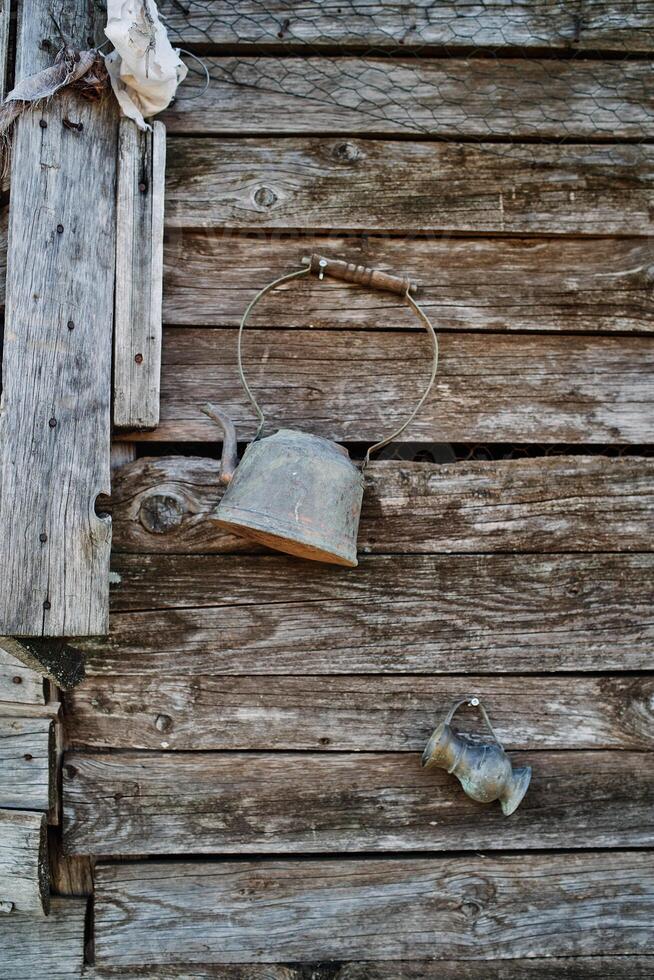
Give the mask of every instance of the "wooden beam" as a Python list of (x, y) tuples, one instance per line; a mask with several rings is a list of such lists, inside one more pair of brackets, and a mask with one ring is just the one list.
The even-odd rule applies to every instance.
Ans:
[[(314, 253), (336, 256), (371, 267), (408, 272), (420, 283), (419, 301), (440, 330), (545, 331), (608, 333), (650, 332), (654, 331), (654, 304), (649, 277), (652, 244), (647, 240), (604, 238), (589, 244), (585, 239), (467, 239), (311, 236), (303, 232), (281, 236), (221, 235), (217, 228), (169, 231), (165, 253), (164, 319), (171, 325), (237, 326), (249, 301), (262, 286), (301, 264), (302, 255)], [(312, 281), (298, 282), (290, 295), (286, 290), (273, 291), (249, 321), (253, 327), (341, 329), (414, 329), (414, 321), (402, 299), (391, 293), (382, 294), (334, 280)]]
[[(183, 676), (161, 672), (144, 677), (120, 673), (89, 679), (67, 697), (66, 733), (69, 745), (79, 748), (198, 750), (289, 750), (421, 752), (441, 713), (464, 692), (472, 691), (489, 705), (498, 736), (508, 749), (653, 749), (654, 731), (651, 720), (654, 679), (649, 674), (619, 677), (555, 676), (347, 676), (232, 677), (210, 674)], [(478, 718), (459, 712), (458, 724), (464, 729), (478, 730)]]
[(24, 704), (45, 705), (44, 679), (38, 672), (31, 669), (4, 649), (0, 640), (0, 702), (14, 702)]
[[(106, 632), (110, 524), (94, 515), (95, 497), (109, 491), (109, 441), (114, 268), (116, 108), (113, 98), (90, 103), (64, 91), (37, 112), (26, 113), (17, 123), (13, 139), (10, 217), (0, 450), (0, 562), (6, 582), (0, 596), (0, 634), (29, 636), (93, 635)], [(100, 36), (105, 14), (85, 1), (37, 0), (20, 8), (17, 53), (17, 79), (50, 65), (59, 40), (55, 26), (75, 45), (87, 48), (89, 36)], [(63, 125), (66, 118), (75, 122), (74, 128)]]
[(49, 879), (47, 845), (47, 823), (44, 813), (11, 810), (0, 810), (0, 901), (11, 906), (13, 911), (47, 914), (49, 906)]
[(45, 640), (25, 637), (17, 640), (12, 637), (0, 636), (0, 649), (38, 673), (51, 680), (64, 690), (69, 690), (84, 678), (84, 656), (80, 651), (62, 640)]
[(565, 556), (365, 556), (354, 575), (328, 565), (311, 564), (282, 557), (122, 556), (117, 570), (121, 579), (114, 587), (114, 611), (109, 638), (85, 641), (88, 677), (124, 674), (196, 676), (206, 674), (297, 674), (299, 664), (309, 674), (394, 673), (546, 673), (651, 669), (651, 593), (652, 557), (647, 555)]
[[(403, 141), (314, 137), (308, 138), (269, 139), (179, 138), (170, 142), (167, 178), (166, 225), (170, 228), (213, 228), (216, 240), (231, 230), (296, 230), (334, 234), (359, 232), (410, 232), (412, 236), (440, 232), (550, 235), (650, 235), (654, 147), (646, 145), (509, 145)], [(298, 59), (298, 70), (307, 63)]]
[(464, 17), (459, 5), (452, 0), (434, 5), (432, 0), (346, 5), (334, 0), (308, 5), (300, 0), (270, 0), (265, 6), (256, 0), (238, 3), (182, 4), (175, 0), (163, 0), (158, 6), (175, 43), (210, 49), (216, 46), (251, 45), (287, 50), (297, 46), (299, 53), (312, 53), (314, 48), (366, 49), (414, 50), (421, 54), (424, 47), (446, 47), (450, 50), (491, 47), (496, 52), (531, 49), (616, 52), (650, 52), (654, 47), (654, 13), (649, 3), (634, 4), (632, 0), (597, 0), (583, 8), (583, 18), (564, 0), (537, 0), (521, 6), (486, 1), (467, 10)]
[(0, 807), (27, 810), (39, 810), (49, 813), (54, 809), (56, 796), (55, 791), (56, 771), (54, 722), (49, 718), (5, 718), (0, 715)]
[(360, 58), (349, 57), (327, 58), (209, 57), (205, 59), (212, 83), (204, 93), (205, 79), (198, 71), (185, 85), (185, 94), (193, 99), (180, 99), (163, 116), (171, 133), (184, 134), (323, 133), (367, 135), (429, 135), (451, 139), (468, 138), (612, 140), (651, 138), (654, 132), (649, 85), (652, 65), (647, 61), (617, 60), (464, 58), (460, 59), (391, 59), (372, 55)]
[(125, 752), (118, 754), (67, 753), (64, 765), (64, 847), (72, 854), (131, 857), (154, 855), (316, 853), (491, 850), (565, 848), (573, 837), (575, 848), (654, 846), (654, 768), (648, 753), (563, 751), (513, 754), (513, 766), (531, 765), (533, 774), (528, 793), (512, 820), (505, 819), (498, 804), (482, 806), (467, 797), (456, 779), (440, 769), (421, 769), (419, 754), (359, 753), (181, 753)]
[(122, 118), (120, 124), (118, 175), (114, 355), (114, 389), (113, 412), (114, 424), (120, 428), (154, 428), (159, 420), (159, 400), (161, 351), (164, 196), (166, 139), (165, 125), (154, 121), (151, 131), (141, 131), (131, 119)]
[(96, 963), (102, 967), (123, 967), (172, 963), (299, 962), (357, 959), (405, 960), (417, 957), (479, 959), (490, 958), (629, 954), (651, 949), (654, 904), (654, 858), (651, 852), (599, 852), (464, 858), (174, 863), (158, 862), (100, 865), (96, 871), (95, 934)]
[[(368, 468), (358, 546), (362, 553), (602, 552), (647, 551), (654, 549), (654, 460), (632, 457), (609, 459), (604, 456), (556, 456), (494, 462), (461, 462), (439, 465), (394, 461), (373, 461)], [(115, 476), (112, 500), (114, 552), (155, 553), (260, 553), (263, 549), (219, 528), (212, 517), (225, 489), (219, 483), (219, 461), (204, 457), (167, 456), (137, 459)]]
[(50, 980), (81, 980), (84, 960), (84, 948), (86, 905), (84, 901), (53, 897), (48, 918), (15, 912), (8, 916), (0, 916), (0, 947), (2, 951), (2, 966), (6, 976), (14, 980), (35, 980), (38, 976)]

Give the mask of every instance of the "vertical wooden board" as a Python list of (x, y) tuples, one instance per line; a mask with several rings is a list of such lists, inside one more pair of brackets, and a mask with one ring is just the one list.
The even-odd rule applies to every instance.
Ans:
[(0, 702), (45, 705), (44, 682), (43, 677), (20, 661), (4, 648), (2, 639), (0, 642)]
[(599, 852), (506, 856), (490, 859), (482, 855), (449, 858), (214, 862), (141, 862), (100, 866), (96, 869), (95, 949), (97, 965), (119, 967), (171, 964), (346, 960), (400, 960), (420, 958), (468, 959), (649, 953), (654, 937), (654, 857), (652, 852)]
[(0, 810), (0, 903), (9, 903), (17, 911), (47, 914), (49, 905), (49, 878), (47, 848), (47, 828), (45, 814), (23, 811)]
[[(110, 522), (95, 515), (96, 496), (109, 491), (111, 351), (115, 257), (115, 168), (117, 111), (112, 97), (95, 104), (64, 92), (19, 120), (14, 132), (5, 333), (4, 337), (2, 413), (0, 420), (0, 561), (5, 585), (0, 593), (0, 633), (28, 636), (93, 635), (107, 632)], [(18, 11), (17, 79), (50, 65), (59, 40), (57, 26), (73, 45), (87, 47), (89, 36), (100, 36), (105, 16), (100, 7), (81, 0), (32, 0)]]
[(0, 718), (0, 807), (37, 810), (49, 812), (53, 804), (55, 784), (55, 745), (54, 724), (50, 718)]
[(132, 120), (124, 118), (120, 123), (118, 171), (114, 364), (114, 424), (121, 428), (154, 428), (159, 420), (159, 401), (161, 362), (165, 156), (166, 130), (162, 123), (154, 121), (152, 131), (141, 131)]
[(7, 980), (71, 980), (82, 977), (85, 932), (86, 900), (54, 898), (51, 905), (50, 914), (45, 918), (15, 911), (10, 915), (0, 916), (0, 975)]

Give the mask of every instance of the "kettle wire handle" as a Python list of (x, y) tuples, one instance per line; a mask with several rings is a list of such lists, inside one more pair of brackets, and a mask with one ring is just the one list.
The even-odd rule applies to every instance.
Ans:
[(487, 711), (482, 701), (477, 696), (467, 696), (454, 703), (449, 710), (442, 724), (450, 724), (455, 713), (464, 705), (478, 708), (487, 727), (496, 743), (501, 746), (501, 743), (496, 734)]
[(248, 305), (240, 321), (237, 344), (237, 358), (240, 381), (256, 413), (259, 423), (255, 437), (255, 441), (261, 437), (265, 424), (265, 417), (245, 377), (242, 358), (242, 341), (243, 333), (253, 309), (263, 297), (276, 288), (289, 282), (315, 273), (321, 281), (325, 275), (346, 281), (402, 295), (408, 305), (416, 314), (426, 327), (432, 343), (432, 357), (430, 378), (415, 408), (408, 418), (389, 435), (369, 448), (362, 463), (362, 469), (366, 468), (372, 454), (394, 441), (416, 417), (432, 390), (438, 369), (439, 349), (438, 340), (432, 323), (411, 294), (417, 292), (417, 285), (408, 278), (397, 276), (378, 270), (313, 254), (303, 259), (307, 264), (300, 269), (275, 279), (258, 292)]

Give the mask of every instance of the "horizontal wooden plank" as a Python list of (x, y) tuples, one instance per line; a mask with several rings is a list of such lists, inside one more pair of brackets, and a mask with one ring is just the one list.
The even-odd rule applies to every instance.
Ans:
[(499, 804), (483, 806), (467, 798), (457, 780), (441, 769), (422, 770), (419, 754), (341, 753), (158, 753), (66, 754), (64, 766), (64, 846), (69, 853), (103, 856), (381, 852), (433, 850), (507, 850), (566, 847), (572, 838), (576, 848), (650, 846), (654, 843), (654, 756), (644, 752), (520, 752), (512, 756), (514, 766), (530, 765), (534, 773), (526, 798), (509, 821), (503, 816)]
[[(444, 334), (441, 338), (441, 358), (435, 387), (415, 421), (403, 432), (403, 440), (437, 442), (509, 442), (639, 444), (654, 440), (654, 346), (649, 339), (570, 336), (486, 335), (481, 343), (478, 334)], [(428, 380), (430, 357), (428, 337), (416, 331), (409, 340), (402, 332), (255, 330), (245, 340), (245, 357), (249, 378), (266, 412), (270, 430), (281, 426), (302, 429), (339, 441), (376, 441), (406, 420)], [(155, 432), (132, 432), (124, 437), (129, 440), (218, 441), (222, 433), (200, 410), (205, 401), (219, 402), (235, 420), (240, 440), (252, 439), (256, 429), (252, 410), (240, 384), (236, 367), (236, 330), (166, 328), (163, 349), (161, 423)]]
[(109, 637), (85, 640), (88, 676), (120, 674), (197, 676), (203, 674), (297, 674), (299, 669), (309, 674), (370, 673), (507, 673), (651, 669), (652, 556), (640, 555), (538, 557), (530, 555), (366, 557), (355, 572), (312, 563), (282, 557), (124, 556), (115, 559), (120, 581), (113, 585), (114, 610)]
[(55, 794), (55, 737), (53, 720), (46, 718), (4, 718), (0, 716), (0, 807), (48, 811), (54, 806)]
[[(651, 234), (654, 147), (645, 145), (511, 145), (347, 139), (339, 138), (239, 139), (170, 139), (167, 167), (166, 221), (169, 228), (213, 228), (218, 239), (231, 229), (264, 230), (303, 229), (313, 234), (370, 231), (423, 233), (454, 232), (458, 233), (640, 235)], [(190, 119), (186, 109), (181, 118)]]
[(202, 72), (191, 74), (184, 87), (185, 98), (179, 98), (163, 117), (172, 133), (292, 133), (417, 134), (444, 137), (582, 139), (641, 139), (653, 136), (651, 63), (644, 61), (559, 60), (530, 58), (392, 59), (371, 56), (360, 58), (348, 57), (330, 58), (208, 57), (204, 59), (212, 80), (208, 89)]
[(450, 50), (489, 47), (499, 50), (543, 48), (616, 52), (648, 52), (654, 49), (654, 10), (649, 2), (595, 0), (584, 5), (582, 17), (565, 2), (540, 0), (523, 5), (489, 1), (466, 8), (464, 17), (459, 4), (451, 0), (434, 5), (430, 0), (411, 2), (342, 4), (339, 0), (310, 4), (297, 0), (271, 0), (264, 5), (256, 0), (242, 2), (180, 3), (175, 0), (163, 0), (158, 6), (175, 43), (207, 47), (217, 45), (254, 45), (287, 48), (297, 45), (308, 52), (321, 47), (411, 49), (426, 46), (445, 46)]
[[(609, 459), (603, 456), (557, 456), (495, 462), (461, 462), (438, 465), (390, 460), (371, 463), (366, 472), (367, 482), (358, 541), (362, 553), (600, 552), (649, 551), (654, 547), (654, 460), (632, 457)], [(112, 502), (114, 552), (159, 553), (241, 553), (263, 550), (218, 527), (211, 517), (224, 491), (219, 482), (220, 461), (201, 457), (169, 456), (141, 458), (120, 469), (114, 476)]]
[(3, 975), (12, 980), (35, 980), (38, 976), (50, 980), (80, 980), (83, 969), (86, 901), (53, 897), (48, 918), (16, 912), (6, 916), (0, 916), (0, 941)]
[(596, 980), (600, 976), (605, 980), (650, 980), (654, 969), (654, 956), (624, 956), (521, 959), (517, 960), (438, 961), (370, 962), (342, 964), (330, 963), (276, 965), (216, 965), (170, 966), (120, 971), (85, 968), (84, 980), (307, 980), (307, 969), (311, 980)]
[[(367, 237), (322, 237), (300, 234), (275, 238), (220, 234), (215, 228), (170, 230), (165, 251), (164, 318), (169, 324), (237, 326), (248, 302), (262, 285), (301, 265), (302, 256), (315, 252), (386, 270), (408, 272), (421, 284), (420, 303), (440, 329), (501, 331), (624, 332), (651, 332), (653, 308), (651, 243), (640, 239), (598, 239), (590, 246), (585, 239), (443, 239)], [(326, 278), (321, 284), (313, 279), (273, 293), (251, 319), (252, 326), (292, 328), (309, 325), (321, 329), (400, 329), (416, 325), (401, 298)]]
[(45, 814), (14, 810), (0, 810), (0, 902), (10, 905), (13, 911), (36, 913), (47, 913), (49, 905), (49, 879), (47, 849), (47, 831)]
[(96, 872), (96, 962), (103, 967), (166, 963), (259, 962), (373, 959), (524, 957), (646, 953), (651, 949), (654, 906), (654, 856), (649, 852), (581, 853), (429, 859), (175, 863), (160, 862), (100, 865)]
[(2, 647), (2, 643), (0, 641), (0, 702), (6, 702), (45, 705), (44, 683), (43, 677), (20, 661)]
[[(69, 745), (81, 748), (159, 749), (176, 750), (226, 750), (422, 751), (441, 713), (465, 692), (472, 691), (488, 705), (498, 737), (509, 749), (654, 749), (654, 677), (647, 675), (602, 677), (420, 676), (279, 677), (275, 678), (167, 675), (161, 673), (144, 677), (120, 674), (90, 679), (69, 695), (65, 729)], [(458, 727), (479, 730), (475, 714), (458, 713)]]

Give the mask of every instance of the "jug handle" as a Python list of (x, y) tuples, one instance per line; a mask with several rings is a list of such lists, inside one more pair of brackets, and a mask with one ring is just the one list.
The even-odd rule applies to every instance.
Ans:
[(303, 258), (306, 266), (271, 282), (258, 292), (246, 308), (240, 323), (237, 342), (237, 360), (240, 381), (257, 415), (259, 423), (254, 439), (260, 439), (265, 425), (265, 417), (245, 377), (242, 359), (242, 339), (244, 330), (252, 310), (265, 295), (279, 286), (311, 274), (317, 275), (320, 280), (326, 275), (346, 281), (402, 295), (407, 304), (417, 315), (427, 330), (432, 344), (432, 358), (430, 378), (418, 402), (410, 416), (389, 435), (369, 448), (362, 463), (362, 471), (366, 468), (372, 454), (390, 443), (402, 433), (418, 414), (430, 393), (434, 384), (438, 368), (439, 352), (438, 339), (431, 321), (413, 297), (418, 286), (407, 277), (401, 277), (378, 270), (313, 254)]
[(219, 481), (221, 485), (226, 485), (231, 482), (238, 464), (238, 452), (236, 431), (232, 420), (217, 406), (208, 403), (201, 407), (202, 412), (219, 425), (223, 432), (223, 447), (220, 466)]
[(448, 712), (442, 724), (450, 724), (454, 715), (463, 705), (467, 705), (478, 708), (487, 727), (496, 743), (501, 746), (500, 742), (491, 723), (488, 713), (484, 705), (477, 696), (468, 696), (454, 703)]

